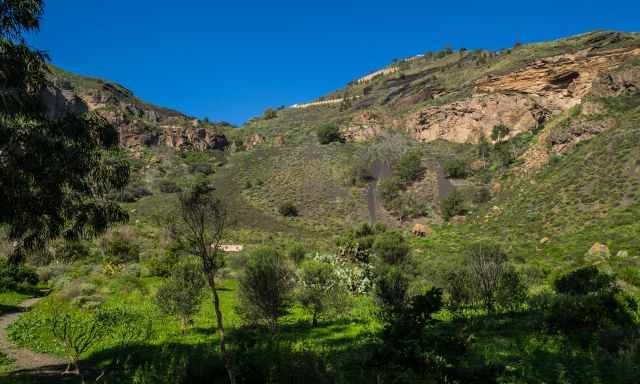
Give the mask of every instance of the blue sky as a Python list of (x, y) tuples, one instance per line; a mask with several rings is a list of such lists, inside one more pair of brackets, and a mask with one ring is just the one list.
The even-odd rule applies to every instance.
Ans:
[(484, 48), (495, 49), (512, 46), (517, 40), (524, 43), (553, 39), (597, 29), (640, 31), (640, 1), (627, 0), (571, 1), (554, 0), (518, 1), (369, 1), (329, 0), (314, 1), (180, 0), (47, 0), (41, 31), (28, 39), (34, 47), (48, 51), (54, 64), (76, 73), (110, 79), (127, 87), (144, 100), (195, 116), (240, 123), (269, 107), (308, 101), (342, 86), (351, 80), (387, 64), (392, 60), (446, 47)]

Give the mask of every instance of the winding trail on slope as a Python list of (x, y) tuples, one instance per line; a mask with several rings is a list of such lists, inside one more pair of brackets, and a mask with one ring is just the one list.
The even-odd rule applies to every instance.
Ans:
[(44, 298), (32, 298), (26, 300), (17, 306), (17, 309), (0, 315), (0, 352), (4, 353), (13, 363), (14, 371), (28, 371), (53, 374), (61, 374), (66, 366), (66, 361), (59, 357), (48, 354), (38, 353), (17, 346), (11, 342), (8, 336), (7, 328), (19, 318), (24, 313)]

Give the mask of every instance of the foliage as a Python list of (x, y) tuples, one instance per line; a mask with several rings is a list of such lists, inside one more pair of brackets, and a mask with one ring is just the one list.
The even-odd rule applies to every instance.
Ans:
[(273, 119), (277, 117), (277, 111), (272, 108), (267, 108), (264, 113), (263, 116), (264, 119), (267, 120)]
[(306, 247), (302, 244), (298, 243), (294, 243), (287, 251), (287, 255), (289, 259), (297, 265), (300, 265), (306, 259), (307, 253)]
[(496, 304), (500, 307), (512, 312), (518, 311), (525, 303), (528, 297), (528, 288), (522, 276), (513, 267), (507, 267), (504, 270), (500, 278), (495, 296)]
[(8, 236), (18, 242), (11, 260), (21, 261), (25, 249), (43, 248), (46, 241), (60, 237), (75, 238), (100, 234), (112, 223), (125, 221), (128, 215), (113, 201), (106, 199), (108, 192), (124, 187), (128, 181), (129, 169), (125, 162), (112, 159), (105, 155), (103, 148), (117, 146), (117, 134), (114, 128), (96, 114), (79, 116), (70, 114), (54, 120), (48, 118), (46, 109), (40, 98), (48, 85), (46, 59), (43, 53), (33, 51), (23, 43), (22, 33), (38, 29), (42, 8), (42, 1), (4, 2), (1, 7), (0, 44), (0, 70), (3, 92), (0, 120), (0, 151), (2, 155), (0, 163), (0, 224), (8, 226)]
[(394, 174), (406, 185), (407, 185), (420, 178), (423, 173), (424, 169), (422, 165), (422, 157), (419, 151), (409, 151), (401, 156), (397, 164), (394, 169)]
[(177, 193), (182, 192), (182, 188), (179, 187), (174, 181), (168, 180), (162, 180), (158, 185), (159, 188), (162, 193)]
[(344, 140), (338, 126), (334, 124), (325, 124), (318, 128), (316, 133), (319, 143), (324, 145), (336, 142), (342, 143)]
[(311, 314), (313, 327), (317, 327), (319, 318), (329, 312), (343, 309), (347, 300), (346, 290), (343, 283), (332, 264), (320, 262), (315, 260), (308, 260), (302, 266), (299, 278), (299, 287), (297, 295), (297, 299), (307, 312)]
[(452, 159), (444, 162), (444, 170), (446, 177), (450, 178), (465, 179), (468, 175), (468, 166), (466, 161), (459, 159)]
[(614, 280), (613, 276), (600, 272), (596, 266), (587, 266), (568, 273), (560, 277), (554, 281), (554, 286), (557, 292), (561, 294), (572, 295), (584, 295), (593, 294), (610, 291), (614, 289)]
[(105, 325), (98, 320), (94, 314), (79, 310), (67, 305), (59, 305), (56, 310), (51, 312), (51, 317), (49, 320), (51, 331), (56, 340), (64, 347), (65, 354), (69, 361), (66, 371), (69, 372), (73, 367), (77, 373), (81, 373), (79, 364), (81, 355), (85, 353), (103, 337), (106, 333)]
[[(477, 243), (470, 246), (467, 261), (467, 265), (469, 265), (469, 270), (477, 288), (479, 297), (488, 312), (493, 312), (497, 293), (498, 293), (506, 268), (507, 256), (499, 245), (490, 243)], [(507, 281), (507, 286), (512, 284)]]
[(298, 216), (298, 210), (294, 204), (290, 202), (284, 202), (279, 206), (278, 211), (282, 216), (289, 217), (294, 217)]
[(510, 128), (502, 124), (501, 124), (494, 126), (491, 133), (491, 138), (492, 140), (500, 142), (509, 135), (511, 131)]
[(189, 260), (185, 260), (180, 263), (173, 266), (173, 271), (170, 277), (161, 285), (156, 293), (155, 300), (156, 304), (164, 314), (171, 315), (178, 317), (184, 334), (193, 316), (198, 312), (200, 304), (202, 300), (202, 291), (205, 284), (200, 267), (195, 261)]
[(131, 262), (137, 262), (139, 259), (141, 250), (140, 246), (130, 232), (122, 230), (114, 231), (108, 236), (103, 239), (103, 246), (105, 253), (104, 259), (105, 263), (120, 264)]
[(286, 260), (277, 250), (267, 247), (255, 249), (251, 254), (239, 283), (240, 287), (239, 298), (240, 304), (237, 309), (240, 316), (247, 322), (251, 324), (266, 324), (270, 329), (276, 330), (278, 319), (287, 313), (292, 297), (295, 280), (291, 269)]
[(32, 292), (39, 280), (37, 273), (34, 269), (26, 265), (10, 263), (7, 259), (0, 257), (0, 292), (14, 291), (25, 292)]
[(443, 218), (446, 222), (453, 217), (460, 215), (465, 215), (466, 211), (464, 199), (461, 193), (456, 190), (454, 190), (446, 199), (441, 202), (441, 209)]
[(392, 265), (397, 265), (403, 263), (406, 259), (409, 253), (409, 247), (404, 238), (400, 233), (393, 231), (389, 231), (381, 234), (376, 238), (372, 246), (373, 253), (381, 259), (385, 263)]

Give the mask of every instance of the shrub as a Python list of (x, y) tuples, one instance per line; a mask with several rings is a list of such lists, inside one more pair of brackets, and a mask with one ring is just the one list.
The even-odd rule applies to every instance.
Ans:
[(28, 292), (34, 289), (39, 280), (38, 275), (35, 270), (23, 264), (14, 264), (3, 258), (0, 258), (0, 292), (11, 291), (24, 291)]
[(300, 244), (293, 244), (289, 249), (287, 253), (288, 258), (292, 261), (297, 265), (301, 264), (305, 259), (306, 257), (306, 249), (304, 245)]
[(202, 299), (202, 293), (205, 283), (201, 269), (195, 261), (188, 260), (175, 265), (171, 276), (165, 280), (158, 290), (155, 297), (155, 303), (164, 314), (175, 316), (180, 320), (181, 329), (184, 334), (191, 319), (197, 312), (200, 306)]
[(454, 216), (460, 215), (464, 215), (466, 212), (463, 196), (455, 189), (446, 199), (441, 202), (441, 212), (444, 220), (447, 221)]
[(316, 133), (319, 143), (324, 145), (329, 144), (335, 142), (345, 142), (341, 134), (338, 126), (334, 124), (326, 124), (317, 129)]
[(277, 117), (277, 111), (270, 107), (266, 109), (263, 115), (263, 118), (266, 120), (272, 119)]
[(333, 265), (313, 260), (309, 260), (304, 263), (300, 275), (300, 288), (298, 294), (298, 300), (302, 306), (307, 312), (311, 314), (313, 327), (317, 327), (319, 317), (331, 311), (336, 311), (343, 307), (346, 302), (346, 291), (343, 287), (343, 283), (336, 273)]
[(248, 323), (265, 324), (272, 330), (276, 329), (278, 319), (287, 313), (292, 297), (292, 293), (294, 286), (294, 279), (293, 274), (286, 260), (276, 249), (264, 247), (256, 250), (251, 254), (239, 283), (239, 305), (237, 309), (238, 314)]
[(528, 297), (528, 289), (521, 275), (514, 268), (506, 268), (503, 272), (498, 284), (495, 298), (498, 306), (512, 312), (519, 310), (525, 303)]
[(379, 185), (379, 191), (382, 198), (385, 203), (385, 205), (389, 205), (393, 200), (398, 198), (399, 194), (404, 188), (405, 186), (402, 180), (398, 177), (393, 177), (384, 179)]
[(467, 260), (467, 264), (476, 288), (477, 288), (479, 297), (488, 312), (493, 312), (497, 293), (500, 287), (506, 268), (507, 257), (499, 245), (488, 243), (477, 243), (470, 246)]
[(394, 174), (406, 185), (416, 180), (422, 176), (424, 169), (422, 163), (421, 154), (417, 151), (409, 151), (402, 155), (396, 166), (394, 170)]
[(386, 232), (379, 235), (374, 242), (372, 248), (373, 253), (380, 258), (384, 262), (388, 264), (395, 265), (403, 263), (406, 259), (409, 253), (409, 247), (404, 238), (399, 232)]
[(446, 177), (451, 178), (462, 179), (468, 177), (468, 165), (466, 161), (458, 159), (452, 159), (444, 162), (444, 170)]
[(584, 295), (594, 293), (609, 291), (613, 289), (615, 280), (612, 276), (602, 273), (594, 266), (588, 266), (568, 273), (558, 278), (554, 283), (554, 287), (558, 293), (572, 295)]
[(123, 230), (113, 232), (108, 236), (103, 239), (103, 247), (105, 252), (104, 261), (108, 263), (117, 264), (122, 264), (132, 262), (138, 262), (140, 254), (140, 246), (135, 241), (133, 234), (129, 231), (123, 229)]
[(150, 274), (153, 276), (168, 277), (174, 269), (175, 265), (179, 263), (179, 257), (176, 252), (171, 251), (167, 251), (160, 254), (150, 257), (147, 262), (149, 269)]
[(289, 202), (284, 203), (279, 206), (278, 211), (282, 216), (289, 217), (294, 217), (298, 216), (298, 212), (297, 208), (293, 203)]
[(210, 175), (214, 173), (214, 171), (213, 167), (210, 163), (203, 161), (199, 161), (191, 164), (190, 168), (190, 172), (193, 174), (198, 173), (205, 175)]
[(163, 180), (159, 182), (159, 188), (162, 193), (178, 193), (182, 191), (182, 187), (181, 189), (175, 182), (168, 180)]
[(55, 249), (55, 258), (57, 262), (68, 263), (72, 263), (76, 261), (86, 259), (90, 254), (90, 249), (88, 243), (85, 241), (80, 240), (76, 241), (64, 241), (57, 243)]
[(117, 193), (113, 196), (117, 201), (126, 203), (130, 203), (135, 202), (144, 197), (154, 195), (144, 184), (140, 183), (133, 183), (126, 186), (121, 192)]

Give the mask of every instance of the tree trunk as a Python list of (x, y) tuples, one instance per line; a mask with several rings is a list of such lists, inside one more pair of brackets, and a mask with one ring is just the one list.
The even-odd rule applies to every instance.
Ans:
[(312, 327), (315, 328), (319, 325), (318, 324), (317, 314), (314, 310), (312, 320)]
[(220, 351), (223, 357), (225, 367), (227, 371), (230, 382), (230, 384), (236, 384), (236, 379), (230, 355), (226, 352), (225, 335), (222, 313), (220, 309), (220, 301), (216, 286), (215, 277), (213, 272), (207, 272), (208, 282), (213, 294), (213, 303), (216, 316), (217, 326), (220, 339), (219, 343)]

